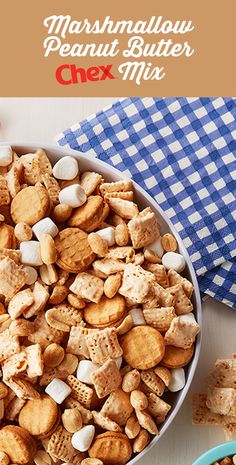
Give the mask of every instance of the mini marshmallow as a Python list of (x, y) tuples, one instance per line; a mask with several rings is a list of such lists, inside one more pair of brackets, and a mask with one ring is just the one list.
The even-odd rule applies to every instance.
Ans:
[(88, 360), (81, 360), (79, 363), (77, 370), (77, 375), (76, 375), (78, 380), (87, 384), (93, 384), (91, 380), (91, 379), (90, 375), (100, 367)]
[(142, 325), (146, 325), (146, 322), (144, 318), (142, 309), (138, 308), (133, 308), (127, 313), (132, 316), (134, 326)]
[(67, 157), (62, 157), (53, 167), (53, 174), (55, 178), (62, 180), (71, 180), (75, 178), (78, 175), (79, 171), (78, 163), (76, 159), (70, 156), (65, 156)]
[(86, 202), (87, 198), (87, 197), (83, 188), (78, 184), (74, 184), (72, 185), (67, 187), (63, 189), (59, 192), (59, 199), (60, 203), (68, 205), (72, 207), (72, 208), (76, 208), (81, 206)]
[(73, 447), (77, 450), (81, 452), (84, 452), (88, 450), (93, 440), (95, 433), (95, 429), (94, 425), (87, 425), (83, 427), (78, 431), (73, 434), (71, 441)]
[(161, 240), (160, 236), (158, 239), (151, 244), (146, 247), (144, 247), (144, 251), (148, 249), (149, 250), (150, 250), (156, 255), (161, 258), (163, 256), (164, 252), (164, 250), (162, 246)]
[(27, 279), (26, 283), (27, 285), (31, 285), (35, 283), (38, 277), (38, 274), (35, 268), (26, 265), (26, 266), (23, 267), (23, 271), (25, 271), (27, 275)]
[(47, 386), (45, 390), (46, 394), (47, 394), (58, 404), (62, 404), (63, 401), (69, 396), (71, 392), (71, 388), (63, 381), (59, 379), (55, 378), (47, 385)]
[(172, 269), (179, 273), (181, 273), (184, 269), (186, 265), (186, 263), (185, 258), (181, 255), (175, 252), (168, 252), (164, 254), (162, 258), (162, 263), (167, 270)]
[(118, 368), (119, 369), (120, 369), (123, 361), (123, 359), (124, 358), (120, 357), (114, 360)]
[(12, 163), (13, 158), (13, 154), (12, 149), (10, 146), (0, 146), (0, 165), (1, 167), (5, 167)]
[(43, 234), (48, 234), (52, 237), (55, 237), (58, 233), (59, 232), (58, 228), (54, 222), (48, 217), (46, 217), (41, 220), (33, 225), (32, 228), (34, 234), (37, 238), (39, 241), (42, 235)]
[(197, 323), (194, 315), (191, 311), (190, 313), (182, 315), (179, 316), (179, 320), (182, 322), (184, 322), (188, 324), (191, 323), (195, 324)]
[(168, 389), (172, 392), (176, 392), (182, 390), (185, 385), (185, 372), (183, 368), (178, 368), (176, 369), (172, 369), (171, 372), (172, 377), (171, 382), (168, 387)]
[(40, 243), (37, 241), (24, 241), (20, 243), (21, 261), (24, 264), (32, 266), (41, 266), (43, 263), (41, 256)]
[(114, 245), (115, 243), (115, 231), (113, 227), (109, 227), (99, 230), (97, 230), (96, 233), (103, 239), (107, 242), (108, 247), (110, 247)]

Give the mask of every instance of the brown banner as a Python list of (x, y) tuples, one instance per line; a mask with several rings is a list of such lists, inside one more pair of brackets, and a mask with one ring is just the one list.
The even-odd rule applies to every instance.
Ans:
[(135, 96), (222, 95), (235, 95), (235, 22), (236, 4), (235, 0), (218, 1), (214, 0), (148, 0), (142, 1), (122, 0), (115, 2), (105, 0), (95, 1), (58, 0), (44, 1), (23, 0), (16, 2), (2, 2), (0, 21), (0, 45), (1, 55), (0, 92), (1, 96)]

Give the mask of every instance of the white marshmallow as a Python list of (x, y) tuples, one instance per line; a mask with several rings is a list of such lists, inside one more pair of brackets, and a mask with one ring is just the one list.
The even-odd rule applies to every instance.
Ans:
[(171, 370), (171, 374), (172, 376), (171, 382), (168, 387), (168, 389), (172, 392), (176, 392), (182, 389), (185, 385), (185, 372), (183, 368), (179, 368)]
[(62, 404), (63, 401), (69, 396), (71, 392), (71, 388), (63, 381), (59, 379), (55, 378), (47, 385), (47, 386), (45, 390), (46, 394), (47, 394), (58, 404)]
[(70, 156), (65, 156), (67, 157), (62, 157), (53, 167), (53, 174), (55, 178), (62, 180), (71, 180), (75, 178), (78, 175), (79, 171), (78, 163), (76, 159)]
[(103, 239), (107, 242), (108, 247), (110, 247), (115, 244), (115, 231), (113, 227), (109, 227), (99, 230), (97, 230), (96, 233)]
[(72, 185), (67, 187), (63, 189), (59, 192), (59, 199), (60, 203), (68, 205), (72, 207), (72, 208), (76, 208), (81, 206), (86, 202), (87, 198), (87, 197), (83, 188), (78, 184), (74, 184)]
[(144, 247), (144, 251), (148, 249), (150, 250), (156, 255), (161, 258), (163, 255), (164, 254), (164, 250), (162, 246), (161, 240), (160, 236), (158, 239), (151, 244), (146, 247)]
[(12, 149), (10, 146), (0, 146), (0, 165), (1, 167), (5, 167), (12, 163), (13, 158), (13, 154)]
[(186, 265), (186, 263), (185, 258), (181, 255), (175, 252), (168, 252), (164, 254), (162, 258), (162, 262), (166, 269), (172, 269), (179, 273), (183, 271)]
[(123, 358), (121, 357), (118, 358), (113, 361), (115, 361), (118, 368), (119, 369), (120, 369), (123, 361)]
[(21, 261), (24, 264), (32, 266), (41, 266), (43, 263), (41, 256), (40, 243), (37, 241), (24, 241), (20, 243)]
[(190, 313), (182, 315), (179, 316), (179, 320), (182, 322), (184, 322), (188, 324), (190, 323), (197, 324), (194, 314), (191, 311)]
[(100, 367), (88, 360), (81, 360), (79, 363), (77, 370), (77, 379), (87, 384), (93, 384), (91, 380), (91, 379), (90, 375)]
[(31, 285), (35, 283), (38, 277), (38, 274), (35, 268), (26, 265), (26, 266), (23, 267), (23, 269), (26, 273), (27, 275), (27, 279), (26, 283), (27, 285)]
[(127, 313), (132, 316), (134, 326), (142, 325), (146, 325), (146, 322), (144, 318), (142, 309), (138, 308), (133, 308)]
[(33, 233), (34, 233), (38, 240), (40, 240), (42, 234), (49, 234), (51, 237), (55, 237), (58, 233), (59, 232), (58, 228), (54, 222), (48, 217), (46, 217), (36, 223), (32, 226)]
[(83, 427), (78, 431), (73, 434), (71, 442), (73, 447), (77, 450), (81, 452), (84, 452), (88, 450), (93, 440), (95, 433), (95, 429), (94, 425), (87, 425)]

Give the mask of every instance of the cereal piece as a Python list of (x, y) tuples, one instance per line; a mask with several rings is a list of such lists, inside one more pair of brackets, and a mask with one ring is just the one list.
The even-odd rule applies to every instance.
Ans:
[(156, 423), (160, 424), (161, 423), (165, 420), (166, 416), (170, 410), (171, 406), (158, 396), (151, 392), (147, 394), (148, 402), (148, 407), (147, 409), (151, 416), (155, 418), (156, 422)]
[(20, 160), (24, 167), (24, 182), (30, 185), (34, 185), (38, 182), (43, 182), (43, 177), (46, 173), (50, 175), (52, 174), (52, 169), (51, 164), (44, 150), (39, 148), (35, 153), (32, 153), (21, 156)]
[(190, 361), (194, 353), (194, 345), (187, 349), (183, 349), (169, 345), (165, 347), (165, 353), (163, 358), (161, 362), (161, 364), (170, 369), (179, 368), (186, 366)]
[(90, 196), (94, 192), (97, 187), (102, 181), (102, 176), (99, 174), (95, 172), (92, 172), (86, 171), (81, 175), (81, 179), (80, 183), (85, 192), (87, 196)]
[(103, 398), (110, 394), (110, 393), (118, 388), (121, 383), (122, 379), (115, 361), (111, 360), (107, 360), (101, 367), (91, 373), (91, 379), (94, 385), (97, 394), (99, 398)]
[(206, 406), (214, 413), (222, 415), (236, 416), (236, 390), (232, 388), (224, 388), (212, 387), (208, 387), (207, 393)]
[(0, 382), (0, 400), (5, 398), (8, 394), (8, 388), (1, 380)]
[(92, 411), (93, 417), (93, 419), (96, 425), (97, 425), (101, 428), (107, 431), (120, 432), (122, 432), (122, 428), (117, 423), (101, 413), (101, 412)]
[(44, 264), (49, 265), (50, 265), (56, 262), (57, 257), (57, 253), (54, 240), (53, 239), (50, 234), (41, 234), (40, 239), (40, 243), (41, 257)]
[(20, 352), (20, 348), (19, 339), (17, 336), (11, 336), (9, 331), (7, 328), (7, 330), (1, 333), (0, 336), (0, 361), (2, 361), (11, 356)]
[(192, 420), (193, 424), (198, 425), (198, 424), (207, 425), (225, 425), (229, 424), (232, 419), (232, 417), (230, 417), (211, 412), (211, 411), (206, 405), (207, 396), (204, 394), (194, 394), (193, 396), (192, 407)]
[(146, 271), (140, 266), (132, 265), (134, 264), (130, 263), (125, 266), (123, 277), (122, 284), (119, 290), (120, 294), (138, 303), (144, 303), (147, 299), (152, 291), (152, 284), (154, 283), (155, 279), (152, 273)]
[(39, 344), (35, 344), (29, 346), (25, 348), (25, 352), (26, 352), (28, 366), (27, 371), (27, 375), (29, 378), (33, 378), (39, 376), (41, 376), (43, 372), (43, 362), (41, 346)]
[(168, 387), (169, 391), (172, 392), (177, 392), (182, 389), (185, 385), (186, 381), (184, 369), (182, 368), (176, 368), (178, 369), (173, 369), (171, 373), (172, 377), (171, 381)]
[(78, 228), (66, 228), (59, 233), (55, 239), (55, 243), (58, 255), (57, 265), (64, 270), (74, 273), (85, 270), (94, 260), (95, 256), (90, 247), (88, 243), (87, 237), (87, 233), (83, 231)]
[(145, 267), (146, 270), (149, 271), (155, 275), (156, 280), (159, 285), (165, 288), (168, 288), (170, 285), (168, 277), (169, 276), (166, 271), (165, 267), (163, 265), (159, 264), (148, 263)]
[(52, 219), (57, 223), (63, 223), (69, 219), (72, 213), (73, 209), (69, 205), (63, 204), (62, 203), (55, 206), (52, 212)]
[(124, 426), (131, 415), (133, 411), (133, 408), (130, 402), (130, 398), (129, 394), (124, 392), (122, 389), (118, 388), (116, 391), (112, 392), (108, 398), (105, 402), (101, 410), (101, 413), (117, 423), (121, 426)]
[(9, 194), (7, 179), (0, 175), (0, 204), (1, 208), (3, 206), (9, 205), (11, 201), (10, 192)]
[(62, 339), (64, 334), (62, 331), (55, 329), (48, 325), (44, 314), (42, 313), (38, 315), (34, 321), (35, 329), (34, 333), (29, 336), (28, 337), (29, 341), (33, 343), (38, 343), (42, 346), (41, 347), (43, 351), (51, 342), (60, 343)]
[(235, 388), (236, 386), (236, 375), (235, 377), (236, 369), (236, 360), (234, 359), (218, 359), (215, 364), (215, 368), (214, 369), (207, 378), (206, 381), (209, 386), (212, 386), (226, 388)]
[(125, 374), (123, 378), (122, 384), (122, 388), (124, 392), (131, 392), (137, 389), (140, 383), (141, 377), (140, 379), (140, 374), (138, 370), (134, 369)]
[(49, 440), (47, 451), (51, 456), (55, 456), (58, 459), (62, 461), (67, 463), (71, 463), (76, 452), (74, 448), (71, 443), (71, 441), (72, 435), (68, 432), (61, 426), (59, 426), (55, 432), (52, 435)]
[(45, 316), (47, 323), (56, 330), (68, 332), (70, 331), (70, 327), (75, 325), (81, 322), (82, 318), (81, 311), (76, 309), (72, 307), (67, 304), (60, 304), (46, 311)]
[(125, 259), (127, 263), (133, 261), (135, 256), (135, 252), (132, 246), (127, 246), (119, 247), (115, 246), (111, 248), (110, 248), (106, 258), (112, 258), (117, 260), (120, 259), (122, 260)]
[(172, 380), (172, 375), (170, 371), (170, 370), (165, 367), (159, 366), (157, 366), (154, 370), (155, 374), (163, 381), (166, 387), (168, 387), (170, 384)]
[(67, 377), (67, 382), (71, 389), (71, 395), (74, 399), (79, 401), (84, 407), (89, 408), (91, 407), (91, 403), (94, 395), (94, 390), (89, 387), (88, 386), (77, 379), (72, 375), (71, 375)]
[(8, 301), (25, 285), (26, 281), (26, 273), (10, 258), (6, 257), (0, 261), (0, 292), (6, 299)]
[(139, 453), (143, 450), (144, 450), (150, 441), (150, 438), (148, 433), (145, 429), (141, 429), (140, 433), (138, 435), (135, 439), (133, 443), (133, 452), (135, 453)]
[(7, 179), (8, 187), (11, 197), (14, 198), (20, 190), (21, 188), (21, 181), (23, 166), (19, 161), (17, 161), (12, 164), (12, 166), (7, 175)]
[(140, 431), (140, 427), (139, 423), (135, 414), (132, 414), (128, 420), (125, 426), (125, 432), (129, 439), (133, 439), (137, 437)]
[(192, 295), (193, 291), (193, 285), (190, 281), (178, 274), (175, 270), (171, 269), (168, 271), (168, 275), (170, 286), (174, 286), (177, 284), (181, 284), (187, 297), (190, 299)]
[(4, 223), (0, 224), (0, 245), (1, 249), (15, 249), (16, 247), (16, 239), (14, 233), (14, 228), (7, 224)]
[(73, 433), (81, 429), (82, 427), (82, 417), (80, 412), (78, 408), (74, 408), (70, 409), (65, 409), (62, 415), (62, 423), (64, 427), (68, 432)]
[(164, 340), (160, 333), (155, 329), (148, 326), (136, 326), (123, 336), (121, 342), (121, 346), (123, 350), (123, 356), (126, 362), (133, 368), (144, 370), (151, 368), (155, 366), (163, 359), (165, 351), (165, 347)]
[(45, 350), (43, 354), (43, 359), (46, 366), (53, 368), (58, 366), (63, 360), (65, 356), (65, 352), (63, 348), (58, 344), (53, 343), (49, 345), (48, 345)]
[(138, 390), (133, 390), (130, 395), (130, 400), (132, 407), (136, 410), (145, 410), (148, 406), (148, 400), (146, 396), (142, 391)]
[(5, 407), (3, 399), (1, 399), (0, 402), (0, 421), (4, 418), (5, 412)]
[(193, 309), (193, 306), (190, 300), (186, 295), (182, 286), (182, 284), (175, 284), (177, 285), (168, 288), (168, 292), (169, 292), (174, 296), (175, 300), (175, 305), (174, 303), (175, 311), (177, 316), (184, 314), (190, 313)]
[(132, 201), (126, 200), (117, 197), (115, 198), (109, 197), (105, 199), (109, 202), (108, 203), (109, 207), (118, 215), (125, 219), (130, 220), (136, 215), (138, 214), (138, 206), (134, 203)]
[(136, 410), (136, 415), (138, 420), (141, 427), (142, 428), (146, 430), (151, 434), (153, 435), (157, 435), (158, 434), (158, 430), (155, 422), (151, 416), (147, 411), (143, 410)]
[(195, 340), (196, 336), (199, 332), (200, 328), (196, 321), (188, 321), (187, 319), (188, 315), (181, 315), (183, 316), (175, 317), (172, 321), (170, 327), (167, 331), (164, 338), (166, 345), (173, 345), (181, 348), (186, 349), (190, 348)]
[(134, 248), (137, 249), (148, 246), (150, 244), (159, 237), (160, 234), (159, 229), (159, 225), (157, 221), (156, 216), (152, 211), (151, 208), (147, 208), (138, 214), (128, 223), (128, 227), (131, 238), (132, 243)]
[(95, 233), (90, 233), (88, 236), (88, 242), (93, 252), (98, 255), (102, 257), (103, 257), (107, 254), (108, 250), (108, 246), (107, 243), (99, 234)]
[(99, 459), (105, 464), (114, 464), (123, 465), (129, 461), (132, 455), (132, 448), (129, 440), (126, 435), (118, 432), (107, 432), (96, 436), (93, 443), (88, 452), (90, 457)]
[(123, 352), (121, 347), (120, 347), (118, 339), (114, 329), (112, 328), (107, 328), (97, 332), (86, 335), (86, 341), (90, 356), (93, 363), (104, 364), (109, 358), (114, 360), (121, 356)]
[(117, 260), (110, 258), (105, 257), (104, 259), (94, 261), (92, 265), (95, 271), (99, 272), (102, 275), (99, 277), (103, 277), (105, 278), (112, 274), (115, 274), (124, 270), (125, 269), (125, 265), (121, 260)]
[(225, 425), (224, 430), (225, 437), (227, 441), (235, 441), (236, 439), (236, 423), (230, 423)]
[(89, 303), (86, 307), (84, 311), (84, 320), (90, 325), (94, 327), (104, 327), (114, 325), (118, 321), (124, 318), (126, 313), (125, 302), (124, 298), (118, 294), (112, 298), (108, 298), (104, 296), (100, 299), (99, 303)]
[(72, 326), (70, 332), (69, 338), (66, 351), (72, 354), (81, 355), (86, 358), (89, 358), (89, 353), (86, 341), (86, 336), (89, 332), (93, 331), (93, 332), (98, 330), (91, 330), (84, 328), (81, 326)]
[(50, 209), (50, 200), (47, 192), (45, 188), (41, 186), (29, 186), (19, 192), (13, 199), (11, 205), (11, 215), (15, 223), (25, 222), (31, 226), (39, 221), (47, 215)]
[(131, 314), (127, 315), (118, 327), (117, 326), (116, 333), (119, 335), (123, 335), (127, 333), (134, 325), (133, 319), (131, 315), (129, 315)]
[(56, 179), (48, 174), (49, 173), (46, 173), (42, 175), (42, 180), (47, 191), (49, 196), (50, 200), (52, 206), (57, 206), (59, 203), (59, 197), (60, 187)]
[(50, 455), (45, 452), (47, 451), (42, 450), (38, 450), (35, 455), (34, 458), (34, 463), (37, 465), (51, 465), (51, 460)]
[(112, 298), (116, 295), (121, 285), (122, 280), (122, 276), (121, 273), (115, 273), (117, 274), (109, 275), (104, 284), (104, 293), (106, 296), (107, 297), (111, 299)]
[[(80, 207), (74, 210), (70, 219), (69, 220), (69, 226), (76, 227), (80, 228), (88, 233), (93, 231), (99, 227), (105, 219), (104, 215), (104, 211), (105, 205), (102, 197), (96, 195), (92, 195), (88, 197), (88, 198), (86, 203)], [(109, 211), (109, 206), (106, 206), (107, 215)]]
[(7, 314), (4, 314), (0, 315), (0, 333), (2, 333), (9, 329), (11, 322), (10, 316)]
[(31, 384), (27, 381), (17, 377), (13, 377), (8, 382), (10, 388), (14, 391), (17, 396), (18, 397), (24, 399), (36, 399), (40, 398), (40, 394), (35, 390)]
[(7, 465), (9, 464), (9, 460), (10, 460), (8, 456), (8, 455), (1, 451), (0, 452), (0, 464), (3, 465)]
[(29, 336), (33, 331), (34, 333), (34, 326), (33, 322), (25, 320), (24, 318), (20, 318), (11, 322), (9, 329), (11, 337), (12, 336), (19, 336), (25, 337)]
[(69, 291), (67, 287), (64, 285), (55, 285), (49, 299), (49, 303), (52, 304), (56, 305), (62, 303), (68, 295)]
[(16, 464), (24, 465), (31, 461), (36, 451), (36, 446), (34, 441), (30, 434), (22, 428), (18, 426), (12, 425), (8, 425), (3, 427), (0, 431), (0, 445), (1, 451), (8, 455), (10, 459), (11, 463)]
[(177, 249), (177, 242), (174, 236), (170, 233), (167, 233), (162, 236), (161, 241), (163, 248), (165, 252), (175, 252)]
[(172, 321), (176, 316), (174, 307), (160, 307), (156, 308), (148, 308), (143, 310), (143, 313), (146, 323), (151, 326), (155, 328), (159, 331), (164, 332), (168, 330), (170, 326)]
[(26, 289), (24, 290), (19, 292), (13, 296), (9, 303), (8, 310), (8, 312), (13, 320), (17, 318), (29, 307), (33, 304), (34, 300), (33, 294), (31, 290), (32, 289)]
[(157, 395), (160, 397), (162, 396), (165, 390), (165, 384), (162, 380), (154, 371), (155, 370), (146, 370), (141, 372), (141, 378), (142, 380), (148, 387), (152, 391)]
[(127, 243), (128, 245), (130, 239), (129, 232), (128, 228), (126, 224), (120, 224), (116, 226), (115, 233), (115, 241), (117, 245), (122, 246), (127, 246)]
[(94, 425), (88, 425), (86, 426), (85, 426), (77, 432), (73, 434), (72, 439), (72, 444), (76, 450), (79, 450), (80, 452), (84, 452), (88, 450), (93, 440), (95, 433), (95, 429)]
[(144, 256), (145, 260), (151, 264), (160, 264), (161, 262), (161, 260), (159, 256), (154, 253), (151, 249), (145, 247), (144, 250)]
[(75, 294), (82, 298), (83, 298), (92, 302), (98, 303), (100, 300), (103, 294), (103, 282), (101, 279), (91, 275), (91, 274), (83, 272), (84, 273), (79, 273), (76, 277), (74, 281), (71, 285), (69, 289)]
[(69, 293), (67, 299), (70, 305), (78, 309), (83, 309), (86, 305), (85, 301), (81, 298), (71, 293)]
[(58, 282), (58, 277), (56, 269), (54, 265), (52, 264), (50, 265), (42, 264), (39, 268), (40, 277), (43, 283), (49, 286)]
[(109, 203), (109, 199), (117, 198), (128, 201), (133, 201), (134, 197), (134, 195), (133, 191), (128, 191), (126, 192), (118, 192), (106, 193), (104, 197), (104, 200)]
[(19, 242), (32, 240), (31, 239), (33, 234), (31, 227), (28, 224), (24, 222), (19, 222), (15, 227), (14, 232), (15, 236)]
[(34, 302), (29, 308), (24, 311), (24, 317), (27, 318), (31, 318), (31, 317), (36, 315), (42, 310), (43, 310), (46, 304), (49, 297), (49, 293), (47, 289), (38, 281), (36, 281), (34, 285), (33, 292)]
[(132, 191), (133, 187), (132, 182), (130, 179), (124, 179), (126, 180), (122, 180), (114, 182), (105, 183), (101, 184), (100, 189), (101, 194), (102, 194), (104, 197), (106, 193), (119, 192), (125, 192)]
[(185, 259), (182, 255), (175, 252), (167, 252), (163, 255), (162, 260), (162, 262), (166, 269), (170, 270), (171, 269), (175, 270), (176, 272), (181, 273), (184, 269), (186, 265), (186, 263)]
[(14, 376), (18, 375), (20, 373), (25, 371), (27, 367), (27, 359), (26, 352), (24, 351), (19, 352), (21, 353), (14, 354), (6, 359), (6, 360), (2, 362), (2, 368), (3, 378), (5, 382), (10, 379)]

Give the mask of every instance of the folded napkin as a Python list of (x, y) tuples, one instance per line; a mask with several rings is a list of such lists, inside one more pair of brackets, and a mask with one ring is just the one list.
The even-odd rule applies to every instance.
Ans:
[(66, 130), (57, 137), (57, 142), (62, 146), (88, 153), (88, 156), (95, 156), (122, 171), (124, 175), (132, 178), (155, 198), (177, 229), (188, 251), (198, 277), (201, 291), (232, 307), (236, 308), (236, 188), (236, 98), (126, 98)]

